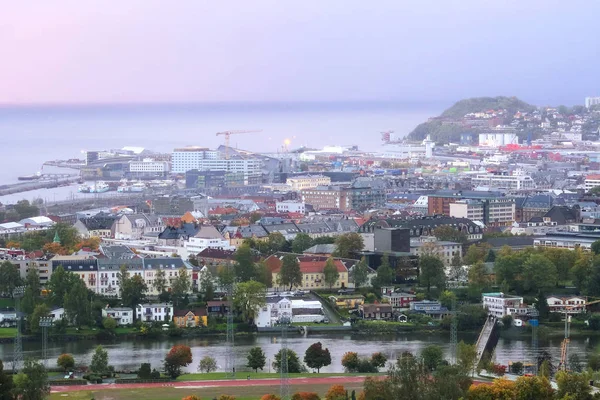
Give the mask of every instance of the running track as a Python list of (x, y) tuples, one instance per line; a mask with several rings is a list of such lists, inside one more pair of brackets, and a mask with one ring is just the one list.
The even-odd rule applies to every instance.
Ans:
[[(51, 386), (51, 393), (82, 391), (92, 391), (116, 389), (141, 389), (171, 387), (174, 388), (197, 388), (222, 387), (268, 386), (280, 386), (280, 379), (270, 379), (236, 380), (217, 380), (152, 383), (110, 384), (77, 385), (69, 386)], [(330, 385), (337, 384), (364, 383), (365, 376), (340, 376), (338, 377), (310, 378), (289, 378), (290, 385), (311, 384)]]

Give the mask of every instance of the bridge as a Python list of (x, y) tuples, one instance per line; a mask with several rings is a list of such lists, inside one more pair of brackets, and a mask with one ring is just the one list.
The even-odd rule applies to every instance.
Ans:
[(496, 318), (490, 314), (487, 319), (481, 331), (476, 344), (477, 354), (477, 365), (481, 360), (483, 354), (487, 347), (491, 345), (491, 339), (493, 336), (494, 331), (496, 327)]

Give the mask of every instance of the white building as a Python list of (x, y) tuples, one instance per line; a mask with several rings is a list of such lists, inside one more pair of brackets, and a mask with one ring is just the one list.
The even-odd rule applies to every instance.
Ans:
[(158, 321), (162, 321), (169, 322), (173, 317), (173, 308), (172, 304), (162, 303), (149, 303), (147, 304), (140, 304), (136, 306), (136, 319), (139, 320), (149, 322)]
[(506, 315), (510, 315), (510, 309), (519, 309), (523, 304), (523, 297), (517, 296), (507, 295), (498, 291), (497, 293), (483, 293), (482, 296), (483, 307), (487, 309), (489, 314), (499, 318), (503, 317)]
[(454, 255), (462, 252), (462, 245), (461, 243), (446, 241), (439, 241), (434, 237), (421, 237), (416, 240), (411, 240), (410, 247), (410, 253), (418, 257), (424, 255), (435, 255), (441, 259), (446, 267), (451, 265)]
[(189, 147), (176, 149), (172, 152), (172, 172), (176, 174), (181, 174), (191, 170), (206, 171), (226, 171), (231, 173), (243, 175), (245, 184), (259, 180), (262, 175), (263, 161), (257, 158), (245, 158), (233, 157), (229, 159), (224, 159), (220, 152), (198, 147)]
[(485, 186), (518, 190), (529, 189), (535, 189), (535, 183), (531, 176), (518, 174), (516, 175), (505, 175), (489, 173), (484, 173), (482, 174), (478, 174), (471, 179), (473, 186)]
[(291, 177), (286, 179), (286, 184), (290, 186), (292, 191), (300, 191), (306, 189), (310, 189), (315, 188), (319, 186), (327, 186), (331, 184), (331, 178), (323, 175), (303, 175), (301, 176)]
[(308, 301), (301, 299), (290, 300), (287, 298), (272, 297), (267, 299), (267, 305), (258, 310), (255, 321), (258, 328), (266, 328), (275, 326), (283, 317), (290, 318), (292, 323), (303, 323), (322, 322), (325, 318), (323, 311), (322, 304), (318, 301)]
[(589, 191), (595, 187), (600, 186), (600, 175), (596, 174), (597, 175), (590, 175), (586, 176), (585, 183), (585, 187), (586, 191)]
[(170, 163), (166, 161), (157, 161), (147, 158), (140, 161), (129, 161), (129, 172), (134, 174), (145, 175), (153, 174), (158, 175), (167, 175), (170, 171)]
[(482, 201), (467, 199), (465, 200), (459, 200), (454, 203), (449, 203), (449, 216), (456, 218), (467, 218), (474, 221), (483, 221), (484, 217), (484, 209)]
[(600, 104), (600, 97), (586, 97), (585, 100), (585, 105), (588, 109), (593, 106), (596, 105)]
[(51, 317), (53, 322), (58, 322), (58, 321), (63, 319), (66, 317), (65, 313), (65, 309), (61, 307), (62, 308), (56, 308), (50, 311), (49, 316), (50, 317)]
[(494, 132), (490, 133), (479, 133), (479, 146), (489, 147), (493, 147), (495, 148), (508, 145), (509, 144), (518, 144), (518, 138), (516, 133), (503, 133)]
[(18, 223), (22, 225), (26, 228), (46, 228), (54, 225), (56, 223), (49, 218), (44, 216), (37, 216), (35, 217), (34, 217), (23, 219)]
[(585, 297), (570, 295), (550, 295), (546, 298), (550, 313), (551, 312), (560, 313), (564, 315), (565, 312), (570, 315), (582, 313), (586, 311), (586, 306), (587, 302)]
[(305, 207), (305, 203), (289, 200), (285, 200), (287, 201), (276, 202), (276, 211), (279, 213), (300, 213), (304, 214), (306, 210)]
[(215, 228), (209, 225), (203, 225), (197, 234), (183, 242), (184, 250), (184, 254), (180, 254), (185, 258), (197, 254), (208, 248), (222, 250), (235, 250), (235, 246), (231, 246), (230, 241), (224, 238), (222, 234)]
[(133, 319), (134, 313), (132, 308), (126, 307), (107, 308), (102, 309), (102, 317), (107, 318), (109, 317), (113, 319), (117, 322), (117, 325), (121, 326), (133, 324)]

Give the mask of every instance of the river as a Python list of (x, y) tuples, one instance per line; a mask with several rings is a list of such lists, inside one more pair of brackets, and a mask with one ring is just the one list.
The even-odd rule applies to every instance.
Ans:
[[(371, 336), (348, 334), (311, 334), (306, 337), (292, 334), (288, 339), (288, 347), (296, 352), (303, 358), (305, 350), (313, 343), (319, 341), (331, 352), (332, 364), (322, 369), (323, 372), (342, 372), (341, 359), (346, 351), (355, 351), (364, 356), (379, 351), (384, 352), (391, 360), (406, 350), (416, 354), (427, 345), (434, 344), (441, 345), (448, 359), (450, 350), (448, 334), (436, 333), (431, 334), (411, 333), (391, 336)], [(226, 349), (223, 337), (199, 338), (155, 341), (145, 340), (128, 340), (103, 344), (109, 355), (109, 363), (118, 370), (137, 369), (142, 362), (150, 362), (153, 368), (160, 368), (165, 355), (173, 344), (186, 344), (192, 348), (194, 363), (185, 369), (189, 372), (195, 372), (199, 359), (208, 354), (215, 358), (220, 370), (224, 369)], [(251, 347), (260, 346), (265, 351), (269, 366), (281, 346), (279, 337), (275, 335), (258, 335), (245, 337), (236, 337), (236, 370), (240, 371), (245, 370), (246, 355)], [(527, 337), (516, 339), (500, 338), (495, 351), (495, 361), (505, 365), (510, 361), (532, 361), (531, 340)], [(61, 353), (71, 353), (78, 364), (89, 364), (97, 342), (91, 341), (77, 341), (73, 342), (50, 342), (48, 348), (49, 366), (55, 366), (55, 360)], [(600, 336), (571, 338), (570, 354), (577, 353), (582, 363), (586, 360), (588, 354), (600, 344)], [(539, 340), (539, 351), (549, 351), (556, 363), (560, 356), (561, 337)], [(24, 357), (41, 358), (41, 343), (26, 342), (24, 346)], [(0, 349), (0, 359), (9, 362), (12, 358), (12, 344), (1, 344)], [(459, 339), (472, 344), (478, 338), (475, 334), (459, 335)], [(264, 371), (270, 371), (268, 365)]]

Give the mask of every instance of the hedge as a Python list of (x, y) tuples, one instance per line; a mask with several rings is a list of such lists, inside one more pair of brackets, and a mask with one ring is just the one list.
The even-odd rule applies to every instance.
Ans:
[(49, 381), (49, 385), (54, 386), (61, 386), (82, 385), (87, 385), (88, 381), (84, 379), (60, 379), (56, 380), (51, 380)]

